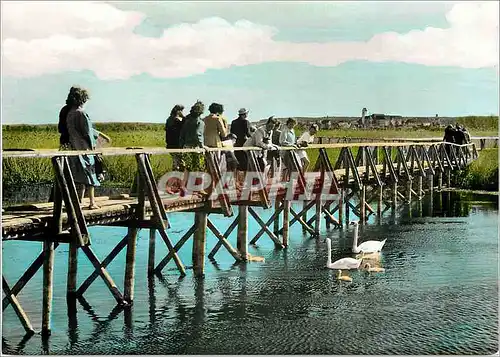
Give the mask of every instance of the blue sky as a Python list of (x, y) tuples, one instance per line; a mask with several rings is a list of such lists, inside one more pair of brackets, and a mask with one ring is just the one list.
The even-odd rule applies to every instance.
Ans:
[(257, 120), (270, 116), (358, 116), (364, 106), (371, 112), (421, 116), (498, 115), (498, 2), (408, 2), (153, 2), (86, 2), (46, 3), (40, 2), (2, 3), (2, 122), (6, 124), (27, 123), (56, 123), (70, 85), (78, 84), (90, 89), (91, 99), (85, 107), (95, 122), (163, 122), (174, 104), (181, 103), (188, 107), (198, 99), (208, 104), (215, 101), (225, 104), (227, 118), (235, 117), (239, 107), (250, 108), (250, 120)]

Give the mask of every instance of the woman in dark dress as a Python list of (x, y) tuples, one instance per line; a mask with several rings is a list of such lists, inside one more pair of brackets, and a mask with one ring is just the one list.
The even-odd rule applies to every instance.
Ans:
[(71, 108), (70, 102), (70, 98), (74, 92), (79, 88), (75, 87), (71, 87), (67, 98), (65, 106), (62, 107), (59, 114), (58, 131), (60, 134), (60, 150), (70, 150), (71, 148), (69, 142), (69, 135), (67, 127), (67, 116)]
[[(166, 136), (166, 149), (177, 149), (181, 148), (180, 141), (180, 135), (182, 127), (184, 123), (184, 116), (183, 114), (184, 106), (178, 104), (173, 107), (171, 111), (170, 115), (166, 122), (165, 126)], [(173, 153), (172, 156), (172, 171), (179, 171), (183, 170), (182, 165), (182, 158), (181, 154)]]
[[(96, 140), (97, 136), (89, 117), (82, 107), (87, 101), (89, 97), (88, 92), (84, 89), (80, 88), (76, 88), (68, 97), (68, 104), (70, 108), (67, 116), (66, 123), (69, 136), (69, 144), (72, 150), (94, 150), (96, 146)], [(100, 186), (100, 182), (96, 174), (95, 159), (95, 155), (81, 155), (68, 157), (74, 182), (81, 185), (81, 202), (85, 193), (85, 188), (88, 188), (90, 201), (89, 209), (96, 209), (100, 207), (95, 204), (94, 189), (95, 186)]]

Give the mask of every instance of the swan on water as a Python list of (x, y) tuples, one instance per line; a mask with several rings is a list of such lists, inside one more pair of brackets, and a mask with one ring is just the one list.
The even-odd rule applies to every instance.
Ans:
[(348, 257), (340, 259), (332, 263), (331, 258), (331, 240), (328, 238), (326, 238), (327, 246), (327, 262), (326, 267), (330, 269), (339, 269), (336, 278), (339, 280), (348, 281), (352, 281), (351, 277), (342, 275), (342, 270), (358, 269), (362, 261), (361, 259), (356, 259)]
[(380, 252), (385, 243), (387, 239), (385, 239), (382, 241), (376, 241), (372, 240), (370, 241), (366, 241), (362, 243), (358, 246), (358, 221), (353, 221), (349, 224), (354, 225), (354, 234), (352, 250), (355, 254), (361, 253), (365, 254), (366, 253), (375, 253)]

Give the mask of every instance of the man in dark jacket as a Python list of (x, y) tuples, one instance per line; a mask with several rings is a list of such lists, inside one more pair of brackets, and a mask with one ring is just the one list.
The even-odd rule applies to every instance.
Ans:
[[(251, 127), (250, 123), (247, 118), (248, 114), (248, 110), (241, 108), (238, 112), (238, 118), (232, 121), (231, 125), (230, 132), (236, 136), (235, 147), (242, 147), (246, 141), (251, 135), (250, 127)], [(245, 171), (247, 167), (247, 157), (246, 152), (242, 151), (235, 151), (236, 157), (239, 163), (238, 168), (241, 171)]]

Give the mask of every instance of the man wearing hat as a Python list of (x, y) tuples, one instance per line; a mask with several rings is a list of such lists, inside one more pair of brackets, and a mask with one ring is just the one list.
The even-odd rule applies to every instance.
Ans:
[[(251, 127), (250, 123), (247, 118), (248, 114), (248, 110), (244, 108), (240, 108), (238, 112), (238, 118), (232, 121), (231, 125), (230, 132), (236, 136), (235, 147), (242, 147), (246, 141), (251, 135), (250, 127)], [(238, 168), (241, 171), (245, 171), (247, 167), (247, 157), (245, 151), (235, 151), (235, 155), (239, 163)]]

